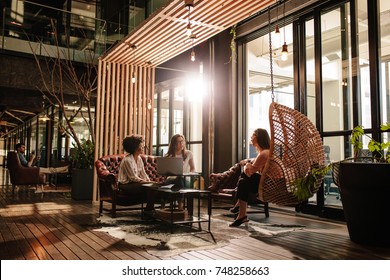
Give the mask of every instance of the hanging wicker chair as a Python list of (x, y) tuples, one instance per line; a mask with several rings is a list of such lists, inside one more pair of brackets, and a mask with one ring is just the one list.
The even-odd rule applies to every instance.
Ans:
[[(299, 204), (304, 201), (299, 200), (294, 193), (296, 180), (300, 178), (304, 178), (310, 173), (313, 168), (325, 167), (325, 159), (323, 145), (320, 135), (313, 123), (304, 115), (296, 110), (272, 101), (269, 108), (270, 134), (271, 142), (269, 158), (263, 170), (258, 191), (259, 197), (262, 201), (287, 206), (294, 206)], [(319, 189), (324, 177), (320, 175), (317, 179), (317, 183), (310, 188), (311, 197)]]

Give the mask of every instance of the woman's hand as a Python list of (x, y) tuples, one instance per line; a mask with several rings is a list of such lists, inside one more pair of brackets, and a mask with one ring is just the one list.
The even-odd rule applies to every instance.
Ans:
[(247, 163), (244, 167), (244, 172), (249, 178), (253, 173), (252, 169), (253, 169), (252, 163), (248, 162), (250, 163)]

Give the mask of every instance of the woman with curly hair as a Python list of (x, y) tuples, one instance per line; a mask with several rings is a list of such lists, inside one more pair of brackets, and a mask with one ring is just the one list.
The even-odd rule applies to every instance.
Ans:
[(145, 210), (154, 210), (154, 205), (153, 198), (150, 192), (142, 185), (148, 183), (157, 183), (152, 181), (151, 181), (145, 171), (143, 161), (140, 155), (144, 153), (144, 140), (143, 136), (139, 135), (132, 135), (124, 138), (122, 143), (124, 151), (128, 153), (122, 161), (119, 167), (118, 175), (119, 189), (125, 193), (130, 195), (135, 194), (141, 194), (145, 195), (145, 199), (147, 200), (147, 204)]

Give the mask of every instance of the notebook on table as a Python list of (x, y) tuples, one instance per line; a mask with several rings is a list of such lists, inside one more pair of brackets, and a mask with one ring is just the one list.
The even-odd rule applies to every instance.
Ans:
[(157, 172), (158, 174), (166, 176), (179, 176), (183, 175), (183, 160), (182, 158), (168, 157), (158, 157), (156, 158)]

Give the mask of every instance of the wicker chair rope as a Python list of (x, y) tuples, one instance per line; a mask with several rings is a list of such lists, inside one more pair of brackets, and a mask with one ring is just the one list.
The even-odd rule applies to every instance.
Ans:
[[(325, 166), (325, 159), (323, 145), (320, 135), (313, 123), (304, 115), (296, 110), (272, 101), (269, 108), (269, 114), (271, 138), (270, 156), (264, 168), (259, 186), (259, 198), (263, 201), (285, 206), (294, 206), (301, 203), (294, 194), (294, 187), (293, 182), (298, 178), (304, 178), (313, 167)], [(311, 191), (311, 195), (317, 192), (322, 182), (323, 178), (319, 178), (318, 182)]]

